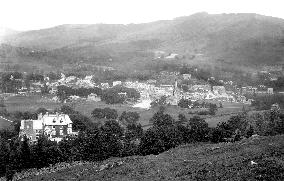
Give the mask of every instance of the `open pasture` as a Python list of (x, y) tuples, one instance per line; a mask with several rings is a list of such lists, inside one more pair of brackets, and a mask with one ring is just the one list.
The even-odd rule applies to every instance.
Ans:
[[(137, 108), (134, 108), (129, 105), (123, 104), (107, 104), (103, 102), (78, 101), (79, 102), (67, 103), (65, 104), (71, 106), (74, 109), (91, 118), (91, 112), (96, 108), (103, 108), (108, 107), (117, 110), (119, 116), (124, 111), (128, 111), (137, 112), (140, 114), (140, 118), (139, 123), (143, 126), (150, 125), (149, 121), (152, 116), (158, 111), (158, 108), (153, 108), (149, 110)], [(36, 111), (39, 107), (45, 108), (51, 111), (57, 108), (59, 108), (64, 104), (62, 103), (51, 101), (52, 96), (30, 95), (24, 96), (19, 95), (8, 98), (5, 102), (6, 107), (9, 112), (20, 111), (32, 111), (30, 112)], [(250, 110), (250, 106), (239, 103), (231, 103), (223, 102), (223, 108), (218, 108), (216, 115), (212, 116), (211, 115), (199, 116), (206, 120), (211, 127), (215, 126), (220, 122), (227, 121), (231, 115), (234, 115), (242, 111), (244, 105), (246, 110)], [(189, 119), (197, 114), (188, 114), (189, 111), (197, 111), (201, 109), (188, 109), (182, 108), (175, 106), (166, 106), (165, 113), (169, 114), (176, 120), (178, 120), (178, 114), (184, 114)], [(217, 102), (215, 103), (219, 106)]]

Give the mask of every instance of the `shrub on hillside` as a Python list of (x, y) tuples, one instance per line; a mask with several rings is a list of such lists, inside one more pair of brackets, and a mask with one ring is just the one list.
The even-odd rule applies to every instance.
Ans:
[(205, 120), (197, 116), (192, 117), (194, 118), (190, 118), (190, 119), (187, 126), (189, 130), (189, 134), (192, 140), (192, 141), (197, 142), (201, 142), (210, 140), (209, 139), (209, 132), (210, 130), (207, 123), (206, 124)]

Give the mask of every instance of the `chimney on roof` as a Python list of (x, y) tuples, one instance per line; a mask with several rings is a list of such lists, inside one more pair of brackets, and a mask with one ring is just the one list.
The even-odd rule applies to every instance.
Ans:
[(56, 117), (58, 118), (59, 117), (59, 113), (57, 111), (56, 113)]
[(47, 111), (45, 115), (47, 115), (48, 117), (49, 113)]
[(42, 113), (39, 113), (38, 116), (38, 120), (41, 120), (43, 117)]

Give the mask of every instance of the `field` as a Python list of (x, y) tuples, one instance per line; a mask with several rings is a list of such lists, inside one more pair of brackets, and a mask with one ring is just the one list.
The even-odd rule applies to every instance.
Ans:
[(120, 180), (208, 180), (270, 180), (277, 181), (284, 180), (284, 135), (279, 135), (272, 137), (253, 137), (233, 143), (221, 143), (217, 144), (201, 143), (183, 145), (165, 152), (158, 155), (138, 156), (134, 156), (123, 158), (111, 158), (102, 162), (88, 164), (75, 166), (51, 173), (41, 174), (34, 176), (30, 176), (24, 180)]
[[(128, 105), (122, 104), (118, 104), (112, 105), (106, 104), (103, 102), (93, 102), (81, 101), (74, 103), (67, 103), (67, 104), (83, 114), (90, 117), (92, 111), (96, 108), (102, 108), (109, 107), (117, 110), (119, 115), (124, 111), (134, 111), (140, 113), (140, 118), (139, 123), (146, 128), (149, 127), (149, 120), (159, 108), (155, 108), (148, 110), (138, 108), (134, 108)], [(39, 108), (42, 107), (52, 111), (56, 108), (60, 108), (63, 104), (58, 102), (50, 101), (51, 96), (43, 97), (39, 95), (33, 95), (29, 96), (16, 96), (8, 98), (5, 102), (8, 112), (19, 111), (31, 111), (31, 112), (35, 111)], [(200, 116), (205, 118), (208, 123), (210, 127), (214, 127), (220, 122), (227, 121), (230, 117), (232, 115), (242, 111), (244, 104), (238, 103), (229, 103), (223, 102), (223, 108), (219, 108), (217, 114), (214, 116)], [(184, 114), (188, 118), (195, 116), (189, 113), (189, 109), (185, 109), (174, 106), (167, 106), (165, 112), (170, 115), (176, 120), (178, 120), (178, 114)], [(246, 105), (245, 105), (246, 109), (250, 108)], [(190, 109), (193, 111), (197, 110), (199, 109)]]
[(11, 128), (12, 124), (6, 120), (1, 118), (0, 116), (0, 130), (1, 128), (4, 129)]

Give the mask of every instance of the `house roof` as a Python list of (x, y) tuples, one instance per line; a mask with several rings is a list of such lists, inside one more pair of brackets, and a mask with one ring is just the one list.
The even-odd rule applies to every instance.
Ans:
[(46, 125), (63, 125), (72, 124), (72, 122), (68, 115), (64, 114), (50, 114), (48, 115), (43, 115), (42, 120), (43, 120), (43, 124)]

